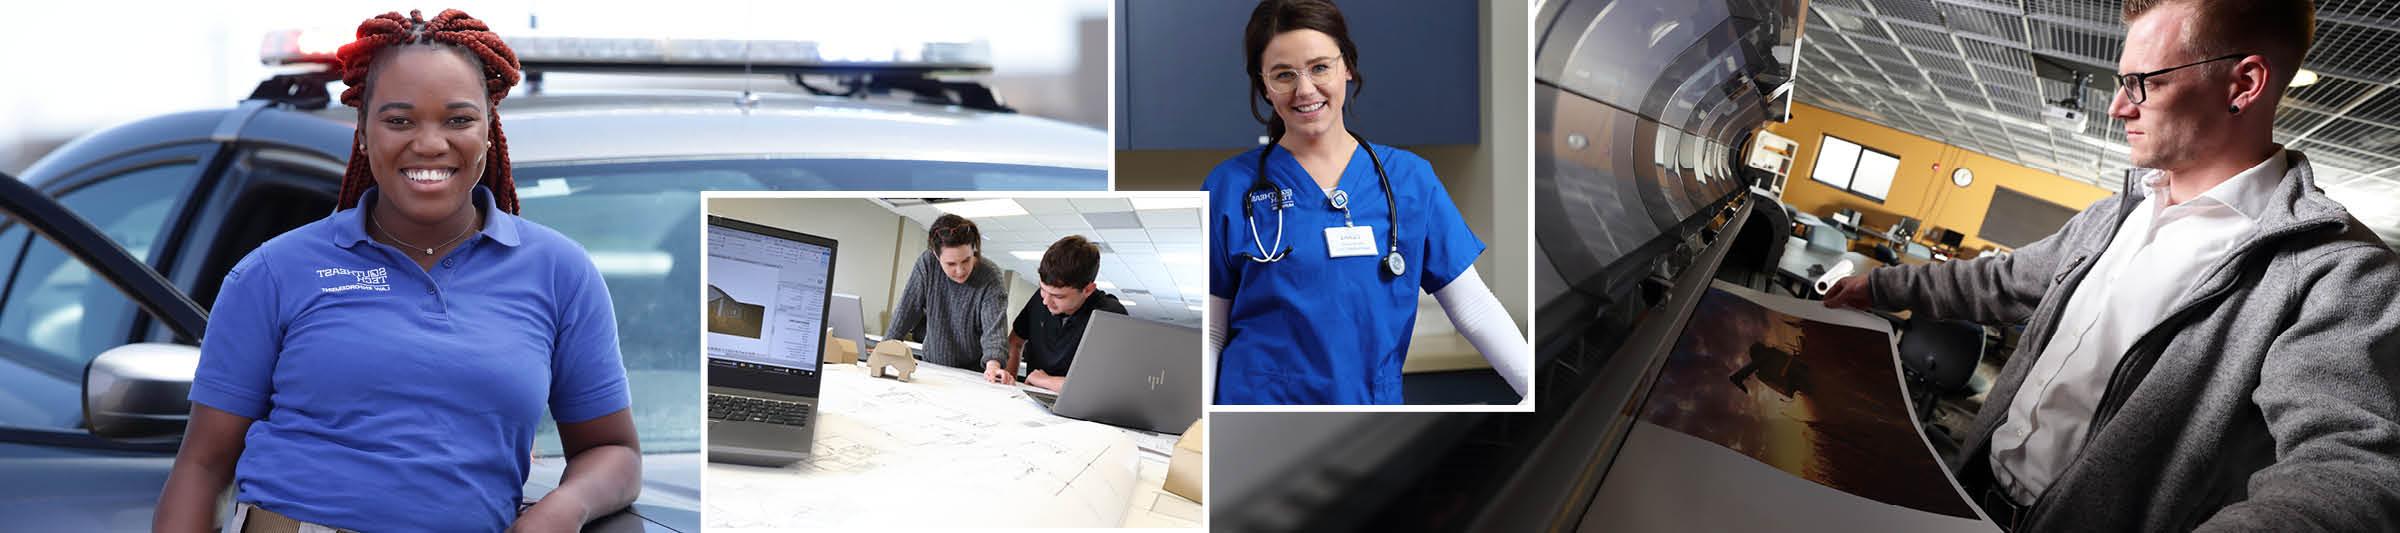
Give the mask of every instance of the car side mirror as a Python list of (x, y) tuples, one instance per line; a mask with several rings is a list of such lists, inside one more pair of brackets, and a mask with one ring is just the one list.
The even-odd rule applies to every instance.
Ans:
[(188, 397), (200, 355), (199, 347), (169, 343), (136, 343), (113, 348), (99, 354), (87, 367), (84, 379), (84, 417), (93, 435), (113, 439), (131, 439), (180, 436), (188, 422), (191, 406)]

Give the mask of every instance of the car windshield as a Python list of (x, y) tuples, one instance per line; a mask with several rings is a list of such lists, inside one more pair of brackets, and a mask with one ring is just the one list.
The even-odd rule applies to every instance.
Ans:
[[(619, 339), (633, 399), (632, 412), (644, 453), (697, 452), (700, 446), (702, 412), (699, 347), (699, 241), (702, 221), (698, 190), (960, 190), (997, 189), (1103, 190), (1106, 186), (1105, 171), (1020, 165), (859, 159), (752, 159), (737, 160), (583, 164), (547, 164), (516, 167), (515, 175), (523, 216), (572, 238), (586, 249), (608, 284), (619, 326)], [(544, 423), (536, 439), (537, 454), (548, 456), (562, 453), (554, 425)]]

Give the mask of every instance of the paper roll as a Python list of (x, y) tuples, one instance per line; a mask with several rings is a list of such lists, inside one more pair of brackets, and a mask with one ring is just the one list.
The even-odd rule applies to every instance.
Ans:
[(1838, 262), (1833, 266), (1822, 276), (1815, 281), (1814, 288), (1820, 295), (1827, 294), (1835, 282), (1852, 274), (1854, 270), (1852, 263), (1846, 259)]

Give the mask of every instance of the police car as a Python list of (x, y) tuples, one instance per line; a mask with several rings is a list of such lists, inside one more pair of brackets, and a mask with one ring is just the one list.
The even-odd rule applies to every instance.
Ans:
[[(511, 39), (530, 80), (502, 106), (524, 216), (580, 241), (603, 273), (613, 296), (644, 454), (644, 491), (631, 510), (594, 523), (593, 530), (698, 531), (699, 486), (698, 240), (700, 190), (1105, 190), (1111, 142), (1104, 131), (1015, 114), (978, 83), (945, 80), (947, 73), (988, 71), (988, 49), (979, 43), (934, 43), (881, 62), (826, 60), (807, 42), (527, 39)], [(331, 213), (350, 148), (357, 111), (330, 103), (332, 73), (303, 71), (273, 77), (233, 108), (169, 114), (96, 131), (55, 150), (18, 177), (0, 176), (0, 304), (0, 480), (0, 512), (13, 528), (56, 531), (145, 530), (179, 442), (206, 309), (228, 268), (266, 239)], [(542, 73), (570, 71), (771, 73), (790, 77), (789, 92), (657, 91), (578, 94), (540, 91)], [(553, 427), (545, 422), (526, 498), (534, 501), (553, 486), (563, 465)], [(331, 50), (303, 50), (294, 35), (280, 35), (264, 46), (267, 61), (294, 64), (325, 60)]]

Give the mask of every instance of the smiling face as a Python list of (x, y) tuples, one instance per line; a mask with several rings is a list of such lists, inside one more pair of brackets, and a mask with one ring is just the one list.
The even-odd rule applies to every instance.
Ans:
[(470, 211), (469, 195), (484, 171), (489, 142), (488, 129), (489, 106), (479, 66), (460, 53), (446, 47), (406, 46), (393, 49), (388, 57), (375, 61), (377, 71), (370, 83), (361, 131), (364, 137), (364, 152), (380, 196), (379, 214), (393, 214), (420, 225), (438, 226)]
[[(1278, 34), (1269, 40), (1260, 57), (1267, 98), (1286, 127), (1287, 136), (1309, 138), (1345, 131), (1341, 112), (1346, 104), (1346, 87), (1353, 76), (1336, 40), (1321, 31), (1303, 29)], [(1292, 90), (1282, 93), (1277, 79), (1287, 80)]]
[[(2146, 80), (2146, 98), (2138, 105), (2129, 102), (2126, 88), (2120, 88), (2112, 99), (2109, 114), (2123, 121), (2133, 166), (2173, 171), (2182, 169), (2218, 149), (2225, 136), (2203, 134), (2231, 127), (2233, 114), (2228, 112), (2231, 88), (2225, 77), (2231, 61), (2221, 61), (2177, 70)], [(2195, 14), (2191, 5), (2164, 5), (2130, 22), (2118, 69), (2120, 74), (2153, 71), (2208, 59), (2192, 50), (2184, 33)]]

